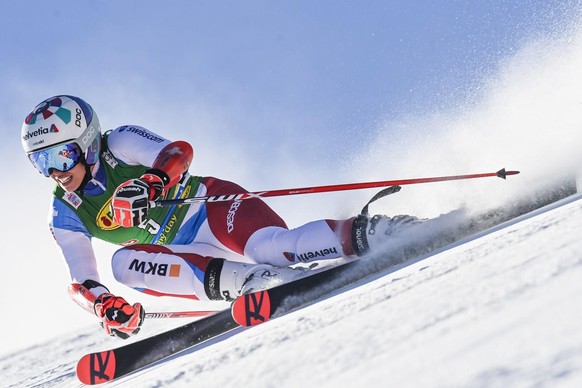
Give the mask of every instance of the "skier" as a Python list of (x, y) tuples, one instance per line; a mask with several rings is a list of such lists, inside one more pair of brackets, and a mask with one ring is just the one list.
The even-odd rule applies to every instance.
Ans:
[(92, 237), (123, 246), (111, 256), (112, 272), (118, 282), (150, 295), (183, 297), (198, 300), (230, 300), (245, 292), (262, 289), (295, 279), (299, 271), (288, 266), (298, 263), (342, 257), (353, 258), (363, 255), (380, 243), (395, 224), (415, 219), (358, 216), (345, 220), (320, 220), (289, 230), (283, 219), (260, 199), (194, 203), (186, 205), (149, 208), (150, 200), (242, 193), (246, 191), (235, 183), (212, 177), (191, 176), (188, 172), (193, 156), (193, 148), (186, 141), (171, 141), (139, 125), (124, 125), (102, 134), (98, 118), (91, 106), (79, 97), (60, 95), (43, 100), (26, 118), (22, 127), (22, 145), (31, 162), (41, 174), (56, 181), (49, 218), (49, 226), (67, 264), (72, 282), (69, 291), (74, 299), (99, 318), (107, 334), (125, 338), (139, 331), (145, 312), (140, 302), (130, 305), (123, 297), (114, 295), (101, 283), (91, 242)]

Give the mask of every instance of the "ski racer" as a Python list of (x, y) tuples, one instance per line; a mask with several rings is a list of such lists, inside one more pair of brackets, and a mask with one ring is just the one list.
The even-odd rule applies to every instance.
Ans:
[(124, 125), (102, 133), (97, 115), (90, 105), (79, 97), (60, 95), (43, 100), (26, 117), (21, 131), (23, 148), (36, 169), (57, 183), (53, 191), (49, 217), (49, 227), (68, 267), (72, 284), (68, 287), (72, 297), (99, 318), (107, 334), (125, 338), (138, 332), (145, 314), (141, 303), (130, 304), (121, 296), (114, 295), (101, 283), (91, 242), (93, 237), (122, 246), (111, 258), (112, 271), (116, 281), (150, 295), (183, 297), (198, 300), (230, 300), (247, 291), (264, 289), (296, 278), (298, 271), (288, 266), (302, 262), (343, 257), (353, 258), (364, 255), (382, 240), (397, 221), (384, 216), (367, 217), (362, 215), (345, 220), (317, 220), (291, 230), (287, 228), (285, 221), (260, 199), (194, 203), (180, 206), (149, 207), (151, 200), (243, 193), (244, 189), (235, 183), (208, 176), (193, 176), (188, 173), (193, 157), (193, 147), (185, 141), (171, 141), (139, 125)]

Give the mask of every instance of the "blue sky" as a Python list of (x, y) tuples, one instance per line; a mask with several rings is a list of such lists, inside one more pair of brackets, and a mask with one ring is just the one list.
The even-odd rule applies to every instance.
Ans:
[[(271, 144), (273, 131), (287, 140), (305, 136), (302, 147), (332, 159), (337, 148), (360, 145), (379, 119), (448, 106), (460, 98), (504, 57), (516, 49), (523, 38), (550, 30), (567, 10), (562, 1), (399, 1), (314, 1), (253, 2), (61, 1), (57, 6), (38, 1), (13, 3), (2, 15), (3, 76), (9, 87), (2, 89), (6, 96), (16, 96), (19, 105), (5, 117), (19, 122), (23, 111), (48, 94), (67, 92), (84, 96), (103, 115), (110, 113), (110, 105), (130, 105), (135, 94), (152, 104), (134, 109), (150, 115), (163, 115), (165, 105), (183, 106), (197, 100), (204, 103), (192, 113), (205, 115), (204, 108), (213, 107), (216, 115), (231, 114), (230, 121), (247, 137), (253, 137), (257, 147)], [(128, 120), (140, 121), (140, 115), (119, 110), (114, 111)], [(329, 147), (309, 144), (319, 137), (328, 139)], [(188, 128), (190, 123), (175, 119), (175, 123)], [(115, 126), (114, 120), (106, 120), (104, 125)]]
[[(548, 71), (555, 66), (534, 43), (555, 38), (558, 53), (568, 53), (567, 29), (578, 25), (579, 1), (167, 1), (90, 1), (66, 0), (50, 3), (36, 0), (5, 3), (0, 14), (0, 106), (1, 150), (8, 165), (1, 195), (7, 220), (0, 228), (2, 239), (16, 254), (5, 255), (5, 271), (12, 276), (0, 286), (3, 296), (16, 292), (23, 297), (13, 301), (3, 297), (1, 310), (24, 311), (20, 309), (34, 303), (51, 333), (63, 333), (68, 329), (50, 318), (56, 309), (65, 312), (74, 325), (93, 321), (77, 321), (82, 312), (71, 304), (64, 292), (68, 278), (45, 225), (51, 182), (35, 172), (21, 150), (19, 135), (22, 119), (40, 100), (58, 93), (75, 94), (87, 100), (96, 110), (104, 130), (125, 124), (140, 124), (170, 138), (191, 141), (196, 154), (191, 173), (232, 179), (252, 190), (283, 188), (340, 183), (369, 179), (383, 180), (430, 174), (442, 164), (441, 174), (468, 173), (501, 166), (484, 159), (470, 172), (465, 152), (445, 165), (441, 154), (424, 160), (412, 151), (420, 139), (454, 151), (476, 142), (485, 149), (489, 140), (475, 136), (499, 128), (499, 137), (524, 140), (521, 132), (512, 135), (511, 130), (528, 116), (536, 123), (557, 123), (550, 115), (531, 115), (533, 105), (515, 107), (518, 115), (506, 113), (504, 96), (510, 95), (509, 101), (528, 101), (528, 97), (547, 95), (579, 85), (574, 71), (566, 67), (564, 80)], [(331, 195), (309, 199), (272, 201), (285, 216), (295, 222), (306, 222), (319, 217), (352, 216), (362, 201)], [(475, 124), (462, 144), (452, 144), (439, 135), (448, 128), (456, 128), (461, 120)], [(576, 99), (561, 116), (570, 118), (558, 126), (568, 135), (579, 118)], [(39, 317), (28, 310), (22, 328), (34, 331)], [(526, 91), (529, 86), (545, 80), (552, 86), (547, 90)], [(98, 247), (105, 270), (112, 248)], [(484, 107), (467, 119), (460, 112), (471, 111), (477, 105)]]

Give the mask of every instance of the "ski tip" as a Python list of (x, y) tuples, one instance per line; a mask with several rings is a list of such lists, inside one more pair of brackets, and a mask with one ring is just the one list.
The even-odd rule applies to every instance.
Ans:
[(87, 354), (80, 359), (77, 365), (76, 372), (78, 378), (80, 382), (86, 385), (94, 385), (108, 382), (114, 379), (116, 367), (115, 353), (112, 351), (105, 351), (103, 352)]
[(234, 321), (238, 324), (245, 327), (257, 325), (265, 322), (269, 320), (271, 316), (271, 306), (269, 293), (266, 290), (243, 295), (237, 298), (231, 305), (231, 313)]
[(513, 171), (515, 170), (508, 171), (507, 172), (505, 168), (502, 168), (502, 169), (496, 172), (496, 174), (499, 178), (506, 179), (507, 176), (510, 175), (515, 175), (520, 173), (520, 171)]

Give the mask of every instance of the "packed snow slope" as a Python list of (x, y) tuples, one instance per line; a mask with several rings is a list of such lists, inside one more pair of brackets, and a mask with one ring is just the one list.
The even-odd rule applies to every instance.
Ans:
[[(197, 347), (115, 382), (111, 386), (170, 387), (291, 387), (302, 386), (485, 387), (582, 387), (582, 256), (582, 195), (577, 194), (459, 241), (432, 253), (393, 267), (290, 314), (250, 329), (236, 331), (204, 346)], [(15, 387), (50, 386), (66, 387), (79, 386), (74, 370), (77, 360), (85, 353), (119, 345), (119, 340), (105, 337), (97, 327), (92, 326), (81, 332), (47, 342), (21, 352), (5, 356), (0, 361), (1, 386)], [(144, 336), (168, 322), (147, 322)]]

